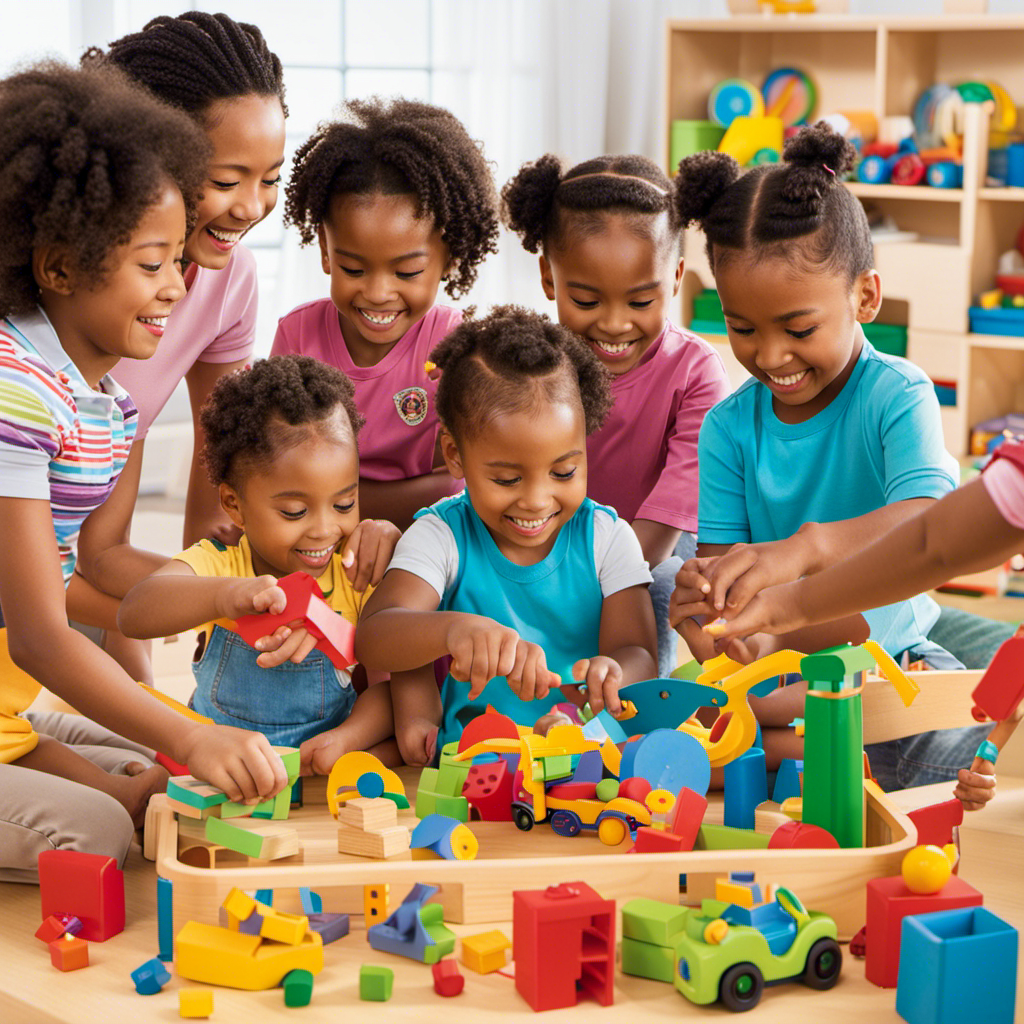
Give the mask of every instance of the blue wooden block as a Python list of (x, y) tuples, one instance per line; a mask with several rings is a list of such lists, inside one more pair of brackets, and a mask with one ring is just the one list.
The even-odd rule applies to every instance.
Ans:
[(322, 900), (320, 896), (307, 887), (300, 887), (300, 901), (303, 914), (308, 916), (312, 914), (317, 914), (321, 913), (323, 909)]
[(315, 912), (307, 915), (310, 928), (321, 935), (323, 944), (326, 945), (349, 934), (349, 915), (342, 913), (327, 913)]
[(763, 749), (753, 747), (724, 766), (724, 824), (734, 828), (753, 829), (755, 825), (755, 810), (757, 806), (767, 800), (766, 758)]
[(801, 796), (800, 775), (803, 771), (804, 760), (796, 760), (787, 758), (781, 761), (776, 777), (775, 785), (772, 796), (772, 800), (781, 805), (788, 798)]
[(152, 958), (130, 973), (138, 995), (151, 995), (161, 991), (163, 987), (170, 979), (171, 975), (159, 958)]
[(170, 879), (158, 877), (157, 882), (158, 938), (159, 960), (169, 963), (173, 958), (173, 885)]

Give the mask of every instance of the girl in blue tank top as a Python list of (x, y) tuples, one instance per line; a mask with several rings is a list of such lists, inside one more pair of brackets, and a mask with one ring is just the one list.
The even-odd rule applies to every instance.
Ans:
[[(465, 491), (421, 511), (399, 544), (383, 581), (367, 605), (356, 634), (357, 656), (366, 667), (390, 670), (396, 737), (406, 762), (425, 763), (489, 705), (521, 724), (532, 725), (560, 699), (559, 683), (580, 683), (593, 711), (620, 712), (619, 687), (655, 676), (655, 624), (647, 586), (652, 581), (634, 533), (613, 511), (586, 498), (586, 436), (598, 428), (612, 405), (607, 380), (595, 356), (574, 334), (536, 313), (505, 305), (481, 320), (466, 320), (439, 345), (432, 357), (442, 372), (437, 394), (441, 450), (450, 474), (465, 481)], [(446, 655), (453, 659), (439, 697), (430, 665)]]

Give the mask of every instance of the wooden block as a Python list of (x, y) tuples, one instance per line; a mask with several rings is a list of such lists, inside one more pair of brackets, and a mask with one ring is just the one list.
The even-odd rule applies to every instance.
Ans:
[(385, 859), (409, 850), (411, 835), (408, 827), (395, 825), (387, 828), (368, 830), (356, 828), (344, 823), (338, 823), (338, 852), (379, 859)]
[(309, 929), (309, 922), (306, 916), (285, 913), (272, 908), (261, 910), (262, 922), (260, 935), (264, 938), (293, 945), (300, 945)]
[(382, 797), (376, 798), (357, 797), (349, 800), (338, 808), (338, 821), (358, 829), (367, 830), (379, 830), (397, 825), (397, 806), (390, 800)]
[(198, 808), (168, 796), (168, 803), (172, 810), (181, 817), (185, 817), (197, 820), (204, 820), (208, 817), (215, 816), (221, 816), (222, 809), (233, 806), (227, 803), (204, 808)]
[(297, 829), (262, 819), (235, 819), (228, 822), (218, 818), (208, 818), (205, 825), (205, 836), (208, 841), (214, 842), (250, 857), (271, 860), (297, 853), (299, 846)]
[(178, 776), (168, 780), (167, 793), (170, 798), (187, 804), (197, 809), (203, 809), (227, 802), (228, 798), (225, 793), (191, 776)]

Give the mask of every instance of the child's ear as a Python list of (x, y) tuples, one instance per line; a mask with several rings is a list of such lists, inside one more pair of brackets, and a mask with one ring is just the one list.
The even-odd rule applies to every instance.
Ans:
[(882, 298), (880, 276), (874, 268), (861, 273), (855, 283), (854, 289), (857, 302), (857, 310), (856, 319), (862, 323), (872, 322), (878, 314)]
[(440, 450), (446, 466), (451, 476), (456, 479), (464, 479), (465, 475), (460, 452), (454, 439), (448, 431), (442, 428), (440, 435)]
[(244, 530), (244, 520), (237, 491), (224, 481), (219, 484), (219, 495), (221, 507), (238, 529)]
[(553, 274), (550, 262), (543, 253), (539, 258), (539, 263), (542, 287), (547, 298), (553, 302), (555, 299), (555, 291), (553, 278)]
[(674, 298), (679, 292), (683, 278), (685, 263), (685, 261), (681, 256), (676, 267), (673, 294), (672, 292)]
[(59, 246), (45, 246), (34, 249), (32, 256), (32, 265), (33, 275), (38, 286), (43, 290), (66, 296), (73, 294), (74, 288), (72, 261), (66, 249)]
[(317, 230), (318, 243), (320, 248), (322, 269), (325, 274), (329, 276), (331, 272), (331, 259), (325, 229), (322, 223)]

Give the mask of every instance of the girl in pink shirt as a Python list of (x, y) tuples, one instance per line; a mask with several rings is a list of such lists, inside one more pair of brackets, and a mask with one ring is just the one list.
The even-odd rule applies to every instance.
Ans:
[(549, 154), (523, 168), (502, 190), (505, 218), (529, 252), (540, 252), (541, 281), (548, 298), (556, 302), (560, 322), (583, 337), (612, 376), (613, 410), (604, 425), (588, 438), (588, 493), (595, 501), (613, 506), (632, 525), (655, 577), (651, 589), (658, 625), (660, 675), (667, 676), (676, 665), (676, 638), (668, 625), (668, 603), (675, 573), (694, 550), (698, 493), (697, 438), (705, 413), (730, 391), (722, 361), (705, 341), (668, 321), (668, 308), (682, 280), (681, 229), (672, 183), (652, 161), (640, 156), (599, 157), (564, 171), (557, 157)]
[(486, 254), (497, 250), (497, 201), (491, 173), (479, 146), (450, 111), (404, 98), (388, 102), (377, 99), (348, 101), (341, 120), (323, 124), (296, 153), (287, 192), (285, 219), (299, 229), (304, 244), (319, 243), (324, 273), (331, 277), (330, 298), (299, 306), (281, 320), (271, 354), (307, 354), (342, 369), (355, 385), (357, 406), (367, 422), (360, 436), (360, 499), (366, 516), (387, 519), (405, 530), (416, 511), (457, 490), (439, 454), (434, 382), (425, 367), (432, 349), (462, 319), (459, 310), (435, 304), (441, 281), (453, 299), (468, 291)]

